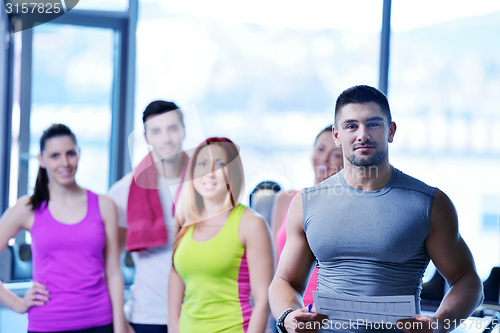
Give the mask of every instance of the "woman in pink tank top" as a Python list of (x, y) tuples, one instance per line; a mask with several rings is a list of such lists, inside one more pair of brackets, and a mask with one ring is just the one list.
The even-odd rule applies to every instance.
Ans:
[(22, 299), (0, 284), (0, 302), (18, 313), (28, 312), (28, 332), (129, 333), (133, 333), (133, 329), (127, 324), (123, 311), (123, 281), (120, 268), (117, 235), (117, 222), (116, 209), (111, 199), (80, 187), (74, 179), (78, 167), (79, 153), (75, 137), (69, 128), (61, 124), (55, 124), (48, 128), (43, 134), (40, 140), (39, 170), (33, 195), (20, 198), (16, 204), (6, 212), (0, 224), (0, 253), (7, 245), (8, 240), (16, 235), (19, 230), (24, 229), (30, 232), (32, 237), (33, 285)]
[[(335, 145), (332, 134), (332, 124), (323, 129), (317, 136), (314, 145), (312, 157), (312, 163), (315, 175), (315, 185), (316, 185), (341, 170), (343, 166), (343, 160), (342, 149)], [(299, 191), (282, 191), (277, 194), (273, 207), (272, 221), (271, 222), (273, 236), (275, 240), (275, 245), (276, 257), (278, 261), (286, 242), (286, 219), (289, 206), (293, 198)], [(312, 292), (317, 289), (317, 275), (318, 269), (315, 267), (312, 273), (303, 297), (304, 304), (314, 303)]]

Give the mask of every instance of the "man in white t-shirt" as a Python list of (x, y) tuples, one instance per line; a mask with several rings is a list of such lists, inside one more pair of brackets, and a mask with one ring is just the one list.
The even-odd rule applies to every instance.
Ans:
[(175, 103), (163, 101), (154, 101), (148, 105), (143, 114), (144, 136), (147, 143), (151, 146), (152, 150), (137, 167), (112, 186), (109, 192), (117, 207), (119, 220), (119, 234), (121, 249), (126, 244), (134, 262), (135, 268), (134, 282), (131, 288), (131, 298), (125, 306), (127, 318), (137, 333), (167, 333), (168, 301), (168, 280), (172, 263), (172, 246), (174, 241), (175, 225), (175, 203), (180, 191), (188, 161), (188, 156), (182, 152), (182, 142), (186, 136), (182, 113)]

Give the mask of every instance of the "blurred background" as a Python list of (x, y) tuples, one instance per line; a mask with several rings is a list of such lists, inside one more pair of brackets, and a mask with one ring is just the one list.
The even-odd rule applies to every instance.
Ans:
[[(115, 0), (111, 1), (83, 0), (69, 13), (53, 21), (19, 33), (11, 33), (4, 6), (1, 15), (3, 48), (0, 56), (1, 118), (0, 202), (3, 211), (21, 195), (32, 193), (38, 167), (39, 139), (43, 130), (53, 123), (65, 123), (76, 133), (82, 151), (80, 169), (77, 179), (81, 185), (100, 193), (106, 193), (110, 186), (144, 157), (141, 135), (132, 136), (129, 146), (128, 137), (133, 131), (142, 131), (142, 111), (154, 99), (169, 100), (194, 111), (197, 136), (227, 136), (240, 146), (246, 177), (246, 190), (243, 203), (248, 204), (248, 195), (260, 181), (274, 180), (284, 189), (298, 189), (312, 184), (314, 177), (310, 160), (314, 139), (318, 132), (332, 122), (336, 98), (344, 89), (357, 84), (372, 85), (387, 93), (397, 130), (394, 143), (390, 145), (391, 163), (404, 172), (444, 191), (454, 203), (458, 212), (462, 236), (471, 248), (481, 278), (486, 280), (492, 268), (500, 263), (500, 2), (481, 0), (462, 2), (453, 1), (357, 0), (348, 1), (316, 0), (305, 2), (278, 0), (228, 1)], [(18, 332), (24, 317), (0, 309), (0, 332)], [(30, 243), (29, 234), (23, 233), (10, 243)]]

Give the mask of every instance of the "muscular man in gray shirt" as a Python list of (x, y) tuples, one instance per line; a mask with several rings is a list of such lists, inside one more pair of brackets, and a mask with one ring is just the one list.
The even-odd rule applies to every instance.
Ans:
[[(355, 86), (344, 91), (337, 100), (333, 133), (336, 144), (343, 149), (344, 161), (343, 171), (312, 188), (306, 188), (292, 201), (287, 220), (287, 242), (281, 256), (277, 272), (269, 290), (271, 309), (281, 332), (316, 332), (321, 325), (310, 325), (314, 322), (322, 324), (326, 316), (302, 308), (302, 297), (311, 267), (317, 259), (319, 268), (317, 290), (357, 296), (415, 295), (418, 313), (422, 276), (430, 259), (451, 286), (433, 317), (418, 314), (415, 319), (405, 320), (422, 324), (402, 327), (416, 327), (422, 332), (440, 331), (445, 332), (454, 328), (443, 323), (467, 318), (482, 301), (482, 283), (476, 272), (474, 262), (470, 251), (459, 233), (456, 211), (451, 201), (443, 192), (409, 176), (391, 166), (388, 155), (388, 143), (392, 142), (396, 131), (396, 125), (392, 120), (386, 95), (369, 86)], [(354, 331), (368, 331), (362, 327)], [(404, 329), (409, 332), (418, 331), (414, 329)]]

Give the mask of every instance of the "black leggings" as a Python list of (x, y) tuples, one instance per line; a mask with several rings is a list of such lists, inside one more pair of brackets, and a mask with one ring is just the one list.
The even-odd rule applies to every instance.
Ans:
[[(66, 331), (50, 332), (42, 332), (45, 333), (113, 333), (113, 324), (109, 324), (109, 325), (91, 328), (79, 330)], [(40, 332), (28, 331), (28, 333), (42, 333)]]

